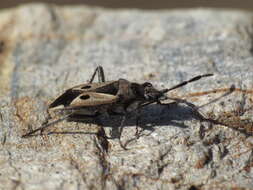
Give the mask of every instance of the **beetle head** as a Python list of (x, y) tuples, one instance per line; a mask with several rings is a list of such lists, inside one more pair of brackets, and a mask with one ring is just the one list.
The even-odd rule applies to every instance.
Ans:
[(161, 91), (156, 89), (157, 88), (154, 88), (152, 84), (148, 82), (146, 82), (142, 84), (143, 90), (144, 88), (143, 92), (143, 96), (144, 96), (146, 100), (151, 100), (155, 101), (158, 100), (162, 100), (166, 99), (166, 96), (163, 94), (165, 93), (162, 89)]

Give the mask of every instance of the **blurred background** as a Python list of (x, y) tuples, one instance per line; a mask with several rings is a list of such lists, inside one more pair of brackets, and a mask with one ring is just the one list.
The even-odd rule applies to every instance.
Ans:
[(39, 1), (33, 0), (2, 0), (0, 3), (0, 8), (9, 8), (14, 7), (21, 4), (33, 2), (43, 2), (56, 4), (61, 5), (73, 5), (84, 4), (94, 6), (99, 6), (111, 8), (128, 8), (151, 9), (170, 9), (181, 8), (202, 7), (225, 8), (243, 9), (248, 10), (253, 10), (253, 0), (197, 0), (176, 0), (178, 1), (160, 0), (151, 1), (143, 0), (134, 0), (130, 1), (118, 0), (43, 0)]

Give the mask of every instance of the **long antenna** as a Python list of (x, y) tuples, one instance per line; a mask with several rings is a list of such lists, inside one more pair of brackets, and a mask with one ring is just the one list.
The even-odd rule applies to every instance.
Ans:
[(204, 77), (209, 77), (214, 75), (212, 74), (205, 74), (203, 75), (199, 75), (190, 79), (191, 80), (183, 81), (183, 82), (168, 89), (166, 89), (162, 90), (162, 93), (166, 93), (170, 91), (183, 86), (187, 84), (198, 80)]
[(24, 138), (28, 137), (33, 134), (37, 132), (38, 131), (42, 130), (51, 126), (68, 118), (70, 114), (69, 114), (65, 116), (49, 123), (45, 124), (38, 128), (23, 135), (20, 137)]

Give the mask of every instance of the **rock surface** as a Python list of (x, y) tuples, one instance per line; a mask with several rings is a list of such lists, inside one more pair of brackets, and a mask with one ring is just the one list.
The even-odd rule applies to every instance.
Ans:
[[(60, 7), (38, 4), (32, 4), (0, 12), (0, 139), (0, 189), (116, 189), (186, 189), (190, 190), (203, 189), (253, 189), (253, 139), (252, 134), (253, 40), (253, 14), (237, 11), (200, 9), (165, 11), (117, 10), (84, 7)], [(217, 120), (227, 126), (202, 121), (190, 107), (183, 104), (153, 105), (145, 108), (141, 113), (140, 123), (144, 129), (139, 138), (129, 142), (127, 146), (128, 150), (122, 150), (116, 137), (108, 140), (109, 144), (108, 152), (103, 152), (96, 135), (98, 127), (94, 122), (90, 124), (69, 122), (62, 122), (44, 131), (44, 135), (38, 135), (28, 138), (21, 138), (22, 134), (41, 125), (45, 119), (47, 105), (57, 96), (71, 86), (85, 82), (89, 79), (97, 65), (103, 65), (107, 80), (114, 80), (121, 78), (139, 82), (150, 81), (159, 88), (170, 87), (182, 81), (202, 73), (214, 73), (213, 78), (206, 78), (171, 92), (170, 96), (183, 98), (199, 107), (199, 111), (207, 117)], [(122, 136), (122, 141), (126, 142), (135, 136), (135, 120), (131, 119), (126, 124)], [(120, 117), (103, 120), (107, 135), (113, 134), (117, 128), (111, 128), (110, 120), (120, 121)]]

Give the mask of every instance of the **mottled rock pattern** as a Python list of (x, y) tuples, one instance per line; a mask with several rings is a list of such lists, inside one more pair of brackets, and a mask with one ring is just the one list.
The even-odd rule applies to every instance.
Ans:
[[(85, 7), (60, 7), (38, 4), (32, 4), (0, 12), (0, 103), (0, 189), (140, 189), (253, 189), (253, 143), (252, 130), (253, 34), (253, 17), (251, 13), (237, 11), (200, 9), (165, 11), (116, 10)], [(170, 96), (184, 98), (198, 106), (200, 110), (205, 116), (226, 123), (229, 127), (201, 121), (190, 107), (182, 104), (166, 106), (152, 105), (142, 111), (141, 124), (145, 130), (141, 132), (141, 137), (128, 143), (128, 151), (122, 150), (117, 139), (110, 140), (108, 153), (102, 152), (97, 145), (98, 141), (95, 134), (98, 128), (96, 124), (63, 122), (44, 131), (45, 135), (40, 135), (24, 139), (20, 137), (30, 128), (39, 127), (46, 117), (46, 107), (55, 97), (71, 86), (87, 81), (97, 65), (103, 65), (108, 80), (123, 78), (139, 82), (150, 81), (159, 88), (168, 87), (199, 74), (214, 73), (214, 77), (204, 79), (180, 89), (171, 92)], [(135, 120), (128, 121), (121, 138), (125, 142), (135, 136)], [(120, 117), (104, 122), (107, 136), (112, 130), (110, 122), (120, 122)], [(211, 92), (200, 96), (203, 91)]]

